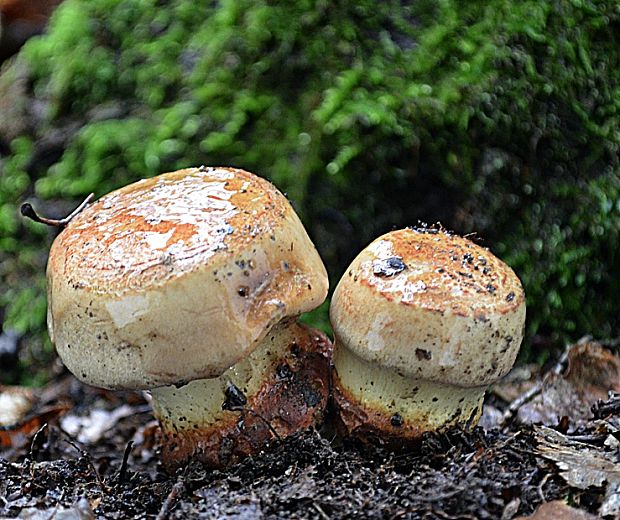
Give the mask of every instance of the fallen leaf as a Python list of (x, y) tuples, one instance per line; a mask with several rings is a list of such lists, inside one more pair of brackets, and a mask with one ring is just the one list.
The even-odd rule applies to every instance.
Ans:
[(0, 386), (0, 426), (11, 426), (21, 421), (31, 409), (33, 404), (33, 390), (24, 387), (14, 386)]
[(573, 440), (550, 428), (541, 427), (536, 430), (537, 450), (544, 457), (555, 462), (560, 470), (560, 475), (570, 486), (584, 490), (590, 487), (606, 487), (603, 501), (599, 509), (599, 515), (604, 516), (608, 515), (615, 516), (620, 515), (620, 465), (616, 462), (617, 455)]
[[(23, 509), (20, 513), (17, 518), (27, 520), (48, 520), (52, 519), (57, 520), (93, 520), (95, 517), (87, 499), (83, 497), (77, 501), (74, 505), (68, 508), (60, 507), (45, 509), (39, 509), (32, 507)], [(5, 520), (1, 518), (0, 520)]]
[(592, 404), (598, 400), (602, 400), (606, 398), (610, 390), (620, 392), (620, 359), (595, 341), (585, 343), (578, 343), (570, 349), (568, 357), (568, 368), (565, 375), (565, 379), (570, 381), (582, 400)]
[(30, 436), (40, 429), (45, 424), (57, 420), (57, 418), (67, 411), (69, 407), (68, 405), (58, 405), (56, 406), (44, 408), (35, 415), (17, 424), (10, 427), (4, 427), (0, 428), (0, 450), (24, 446), (29, 440)]
[[(605, 399), (611, 390), (620, 391), (620, 359), (600, 344), (592, 341), (580, 341), (570, 347), (566, 357), (567, 367), (565, 373), (561, 375), (561, 365), (557, 370), (547, 373), (543, 378), (539, 390), (528, 400), (519, 406), (516, 415), (521, 424), (540, 424), (555, 427), (561, 424), (571, 433), (585, 423), (592, 415), (592, 407), (598, 400)], [(497, 395), (512, 396), (511, 387), (515, 383), (507, 383), (503, 385), (497, 385), (493, 392)], [(519, 388), (524, 388), (524, 384), (521, 380)]]
[(110, 411), (102, 409), (93, 409), (88, 416), (66, 415), (61, 422), (62, 429), (81, 443), (95, 444), (100, 440), (107, 431), (111, 429), (122, 419), (133, 415), (137, 412), (134, 407), (125, 404)]
[(561, 501), (552, 501), (541, 504), (532, 515), (526, 517), (522, 516), (515, 518), (515, 520), (556, 520), (560, 519), (565, 520), (595, 520), (599, 518), (582, 510), (576, 509), (567, 505)]

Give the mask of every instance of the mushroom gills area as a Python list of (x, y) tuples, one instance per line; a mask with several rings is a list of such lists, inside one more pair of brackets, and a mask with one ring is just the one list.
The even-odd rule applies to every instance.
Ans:
[(162, 453), (165, 466), (172, 470), (194, 457), (213, 467), (221, 467), (260, 450), (274, 437), (283, 437), (312, 426), (322, 419), (329, 392), (329, 370), (331, 354), (331, 344), (324, 334), (291, 321), (275, 326), (249, 356), (231, 367), (217, 378), (195, 380), (181, 387), (169, 386), (152, 389), (154, 414), (160, 423), (162, 431)]
[(341, 424), (347, 434), (362, 436), (369, 434), (400, 442), (405, 439), (417, 440), (424, 431), (444, 430), (457, 425), (467, 427), (476, 424), (480, 416), (486, 386), (468, 388), (455, 385), (405, 377), (393, 370), (365, 360), (336, 343), (334, 350), (334, 396)]

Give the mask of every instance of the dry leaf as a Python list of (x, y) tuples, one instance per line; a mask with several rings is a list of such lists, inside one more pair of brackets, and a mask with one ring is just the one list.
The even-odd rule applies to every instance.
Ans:
[(598, 513), (603, 516), (620, 516), (620, 466), (617, 462), (617, 455), (570, 439), (558, 432), (549, 428), (543, 427), (536, 430), (536, 438), (538, 445), (538, 452), (544, 457), (555, 462), (561, 471), (560, 474), (570, 486), (584, 490), (591, 486), (598, 487), (606, 486), (603, 502)]
[[(93, 520), (95, 517), (86, 498), (81, 498), (72, 506), (68, 508), (58, 507), (47, 509), (39, 509), (32, 507), (23, 509), (17, 518), (27, 520)], [(5, 520), (1, 518), (0, 520)]]
[(523, 516), (515, 518), (515, 520), (590, 520), (596, 520), (597, 517), (581, 510), (573, 508), (560, 501), (551, 501), (540, 505), (533, 514), (527, 517)]
[(13, 426), (4, 428), (0, 428), (0, 450), (24, 446), (29, 440), (30, 436), (40, 429), (45, 424), (57, 420), (58, 417), (67, 411), (69, 407), (65, 404), (56, 406), (44, 408), (35, 415)]
[(571, 347), (568, 353), (568, 366), (565, 375), (549, 373), (544, 380), (542, 390), (530, 401), (519, 407), (517, 414), (519, 421), (524, 424), (541, 424), (549, 426), (558, 426), (563, 416), (568, 418), (568, 431), (572, 432), (585, 421), (591, 417), (591, 408), (598, 400), (606, 398), (610, 390), (620, 391), (620, 359), (598, 343), (590, 341), (577, 343)]
[(61, 422), (61, 426), (68, 434), (77, 439), (80, 443), (94, 444), (98, 442), (108, 430), (112, 429), (121, 419), (134, 415), (136, 411), (134, 407), (125, 404), (110, 411), (102, 409), (93, 409), (88, 416), (66, 415)]

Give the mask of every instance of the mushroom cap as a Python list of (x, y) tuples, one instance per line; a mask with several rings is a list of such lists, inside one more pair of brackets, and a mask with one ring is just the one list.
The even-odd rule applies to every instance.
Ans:
[(374, 241), (355, 258), (334, 292), (330, 312), (335, 338), (335, 348), (345, 347), (363, 359), (394, 370), (404, 376), (467, 387), (486, 385), (507, 373), (513, 364), (523, 336), (525, 313), (525, 299), (521, 283), (511, 268), (485, 249), (464, 238), (439, 229), (426, 228), (416, 229), (407, 228), (385, 234)]
[(180, 170), (137, 182), (102, 197), (75, 217), (53, 242), (48, 263), (48, 330), (61, 358), (70, 371), (86, 383), (109, 388), (149, 388), (217, 376), (249, 354), (275, 323), (317, 307), (326, 297), (328, 282), (324, 265), (300, 221), (287, 199), (269, 182), (241, 169), (200, 167)]

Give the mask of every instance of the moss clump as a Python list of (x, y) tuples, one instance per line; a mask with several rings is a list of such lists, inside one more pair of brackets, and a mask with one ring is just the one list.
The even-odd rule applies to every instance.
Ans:
[[(468, 2), (354, 2), (174, 1), (161, 5), (155, 1), (66, 0), (54, 15), (47, 35), (29, 41), (18, 58), (29, 70), (33, 98), (41, 105), (34, 128), (15, 139), (0, 162), (7, 185), (0, 189), (1, 254), (4, 260), (25, 249), (38, 256), (44, 249), (40, 231), (29, 227), (30, 239), (16, 220), (14, 202), (33, 192), (42, 199), (79, 198), (93, 190), (98, 196), (124, 183), (169, 170), (202, 163), (236, 165), (267, 176), (289, 195), (318, 244), (335, 281), (357, 250), (381, 232), (393, 227), (438, 220), (464, 234), (475, 230), (518, 272), (527, 287), (530, 337), (537, 332), (563, 339), (589, 333), (599, 336), (617, 334), (620, 281), (614, 274), (618, 264), (620, 213), (618, 149), (620, 142), (620, 13), (614, 0), (596, 2), (559, 0)], [(42, 316), (38, 312), (23, 323), (23, 282), (12, 278), (1, 302), (6, 310), (5, 325), (34, 333), (42, 329)], [(51, 153), (43, 154), (40, 144), (58, 133), (65, 136)], [(38, 270), (40, 263), (29, 257), (15, 262), (14, 268)], [(43, 299), (39, 290), (26, 299)]]

